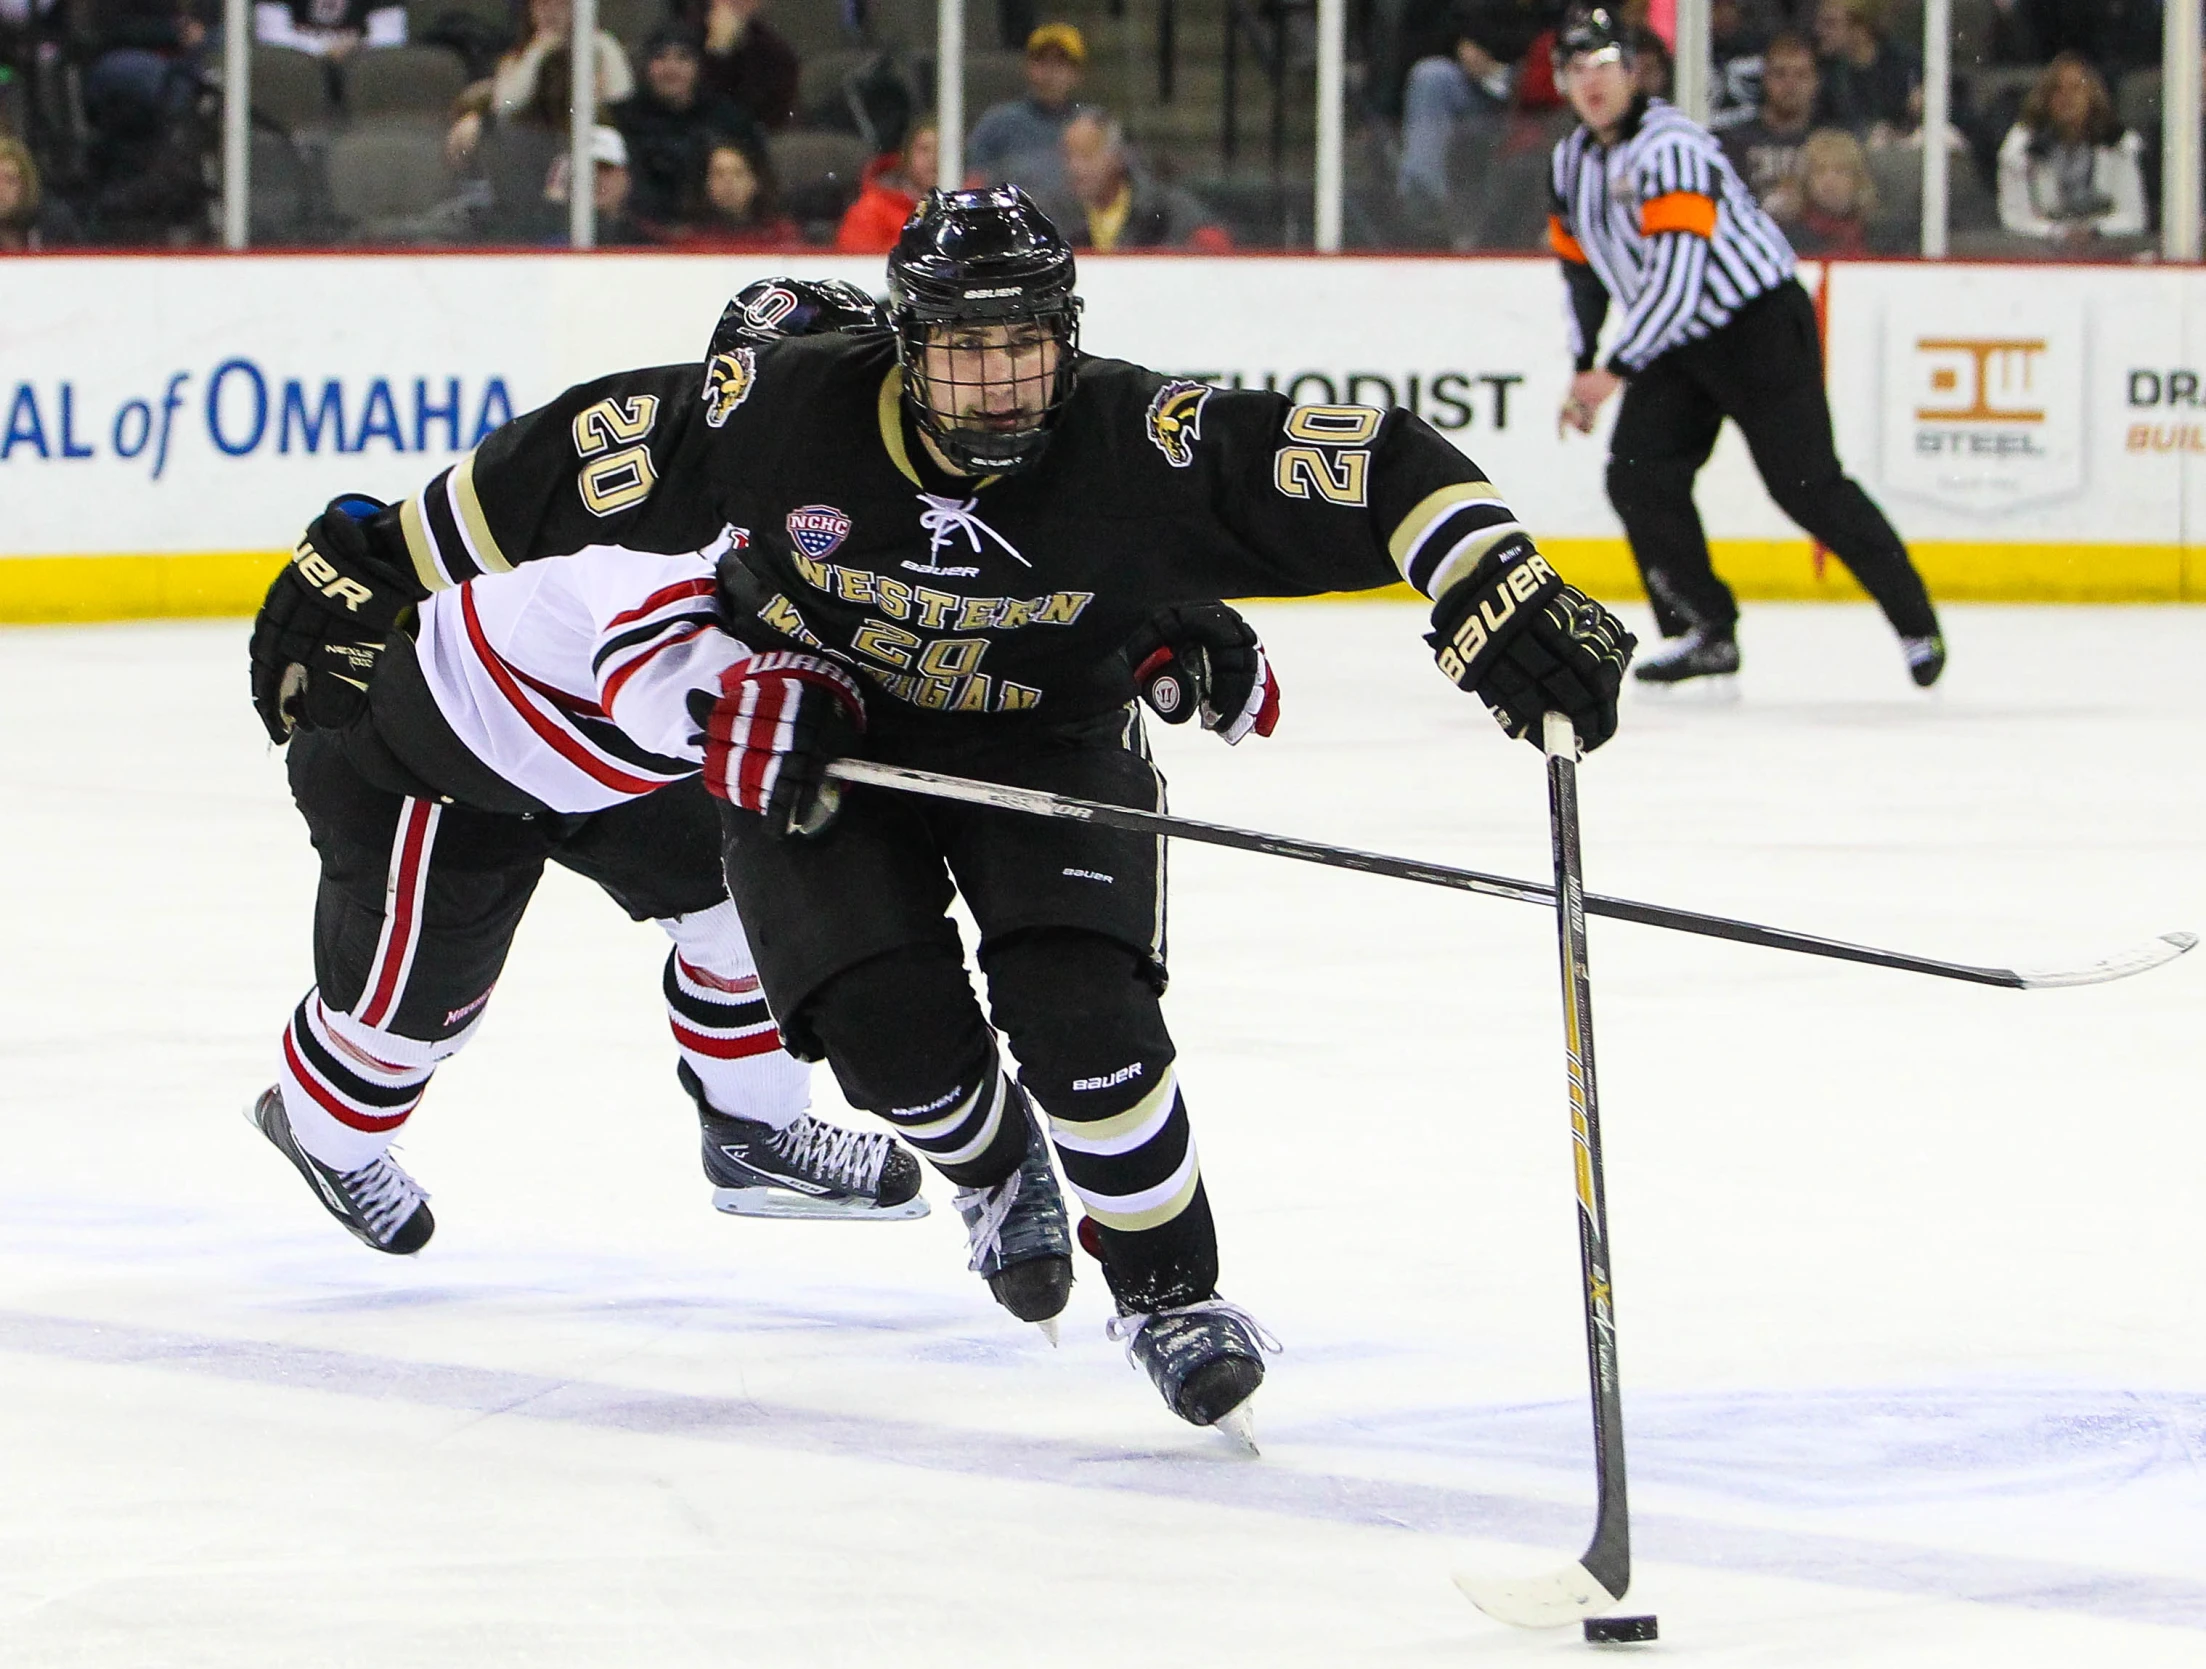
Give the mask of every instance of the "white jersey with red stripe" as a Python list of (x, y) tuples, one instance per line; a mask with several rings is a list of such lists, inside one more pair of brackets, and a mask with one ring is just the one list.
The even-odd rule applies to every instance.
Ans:
[(529, 563), (510, 573), (486, 575), (421, 603), (416, 655), (431, 695), (454, 736), (496, 774), (556, 812), (587, 813), (641, 796), (696, 772), (702, 763), (687, 697), (752, 652), (720, 629), (713, 572), (728, 538), (701, 552), (659, 556), (611, 546), (589, 547), (559, 562)]

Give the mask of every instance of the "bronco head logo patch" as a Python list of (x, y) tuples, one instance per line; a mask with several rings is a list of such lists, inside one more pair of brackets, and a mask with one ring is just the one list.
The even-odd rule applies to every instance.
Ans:
[(1200, 437), (1200, 418), (1202, 406), (1213, 391), (1209, 384), (1175, 379), (1160, 388), (1147, 410), (1146, 427), (1148, 437), (1174, 468), (1188, 468), (1193, 460), (1192, 444)]
[(755, 384), (755, 357), (752, 348), (744, 347), (714, 355), (708, 366), (702, 398), (707, 408), (706, 421), (714, 429), (722, 427), (735, 410), (747, 399)]
[(840, 547), (851, 531), (853, 524), (851, 517), (832, 506), (812, 505), (794, 509), (787, 514), (785, 524), (792, 543), (806, 556), (816, 561), (824, 558)]

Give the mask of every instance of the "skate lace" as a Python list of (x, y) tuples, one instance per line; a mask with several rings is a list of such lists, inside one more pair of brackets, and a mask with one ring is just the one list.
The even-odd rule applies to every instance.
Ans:
[(1224, 1314), (1244, 1324), (1261, 1351), (1279, 1355), (1284, 1349), (1282, 1342), (1242, 1307), (1221, 1298), (1214, 1297), (1183, 1306), (1163, 1308), (1149, 1313), (1133, 1312), (1110, 1317), (1105, 1324), (1106, 1338), (1125, 1344), (1128, 1361), (1134, 1361), (1134, 1346), (1143, 1331), (1160, 1320), (1204, 1313)]
[(938, 565), (939, 556), (955, 534), (963, 534), (976, 556), (982, 551), (981, 534), (985, 534), (1014, 559), (1029, 567), (1033, 565), (1000, 534), (977, 515), (977, 496), (960, 501), (944, 495), (920, 493), (923, 508), (920, 515), (921, 528), (930, 536), (929, 565)]
[(770, 1144), (791, 1166), (819, 1179), (860, 1193), (876, 1188), (890, 1148), (887, 1137), (844, 1129), (804, 1115), (789, 1127), (777, 1133)]
[(955, 1202), (962, 1212), (977, 1196), (985, 1201), (978, 1215), (967, 1222), (970, 1254), (968, 1269), (979, 1274), (992, 1256), (1000, 1261), (1002, 1254), (1002, 1233), (1021, 1191), (1024, 1171), (1014, 1170), (1004, 1181), (989, 1190), (959, 1190)]
[(388, 1239), (429, 1197), (426, 1191), (388, 1155), (380, 1155), (368, 1164), (338, 1177), (338, 1181), (355, 1209), (378, 1238)]

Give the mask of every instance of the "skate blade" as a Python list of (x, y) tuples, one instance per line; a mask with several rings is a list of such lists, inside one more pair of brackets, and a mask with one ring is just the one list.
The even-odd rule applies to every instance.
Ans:
[(856, 1197), (834, 1198), (807, 1196), (775, 1187), (713, 1189), (713, 1207), (722, 1213), (744, 1217), (788, 1220), (905, 1221), (928, 1217), (931, 1208), (922, 1194), (894, 1206), (879, 1206)]
[(1053, 1348), (1060, 1347), (1060, 1323), (1058, 1317), (1049, 1317), (1033, 1324), (1041, 1331)]
[(1253, 1411), (1253, 1395), (1213, 1421), (1213, 1428), (1238, 1444), (1251, 1456), (1261, 1456), (1256, 1439)]
[(1737, 704), (1741, 699), (1740, 674), (1735, 672), (1702, 675), (1676, 681), (1633, 680), (1633, 687), (1640, 697), (1680, 706), (1727, 706)]

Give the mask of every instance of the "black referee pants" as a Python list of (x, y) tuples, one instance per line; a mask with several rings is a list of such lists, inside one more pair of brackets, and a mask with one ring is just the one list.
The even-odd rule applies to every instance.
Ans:
[(1662, 354), (1626, 384), (1612, 440), (1606, 483), (1610, 500), (1624, 525), (1662, 633), (1673, 637), (1695, 627), (1730, 636), (1739, 612), (1732, 591), (1716, 574), (1691, 490), (1727, 416), (1741, 429), (1763, 482), (1779, 507), (1847, 566), (1902, 636), (1926, 636), (1938, 630), (1934, 610), (1904, 545), (1879, 508), (1841, 467), (1835, 451), (1813, 306), (1798, 281), (1790, 280), (1747, 305), (1722, 329)]

